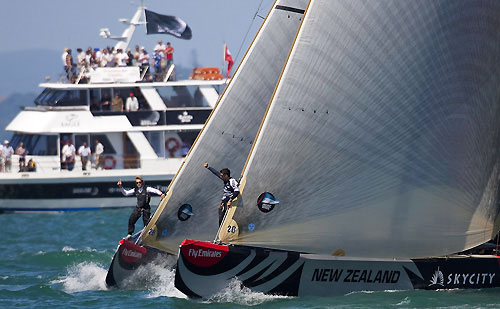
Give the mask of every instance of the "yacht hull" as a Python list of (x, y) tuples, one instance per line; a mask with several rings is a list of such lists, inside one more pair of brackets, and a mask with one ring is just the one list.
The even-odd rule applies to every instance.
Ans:
[[(53, 179), (49, 180), (41, 179), (27, 179), (24, 181), (0, 183), (0, 212), (34, 212), (57, 211), (73, 211), (112, 208), (135, 207), (135, 197), (124, 197), (116, 185), (117, 179), (122, 179), (125, 184), (133, 181), (135, 176), (122, 177), (116, 176), (114, 178), (106, 177), (106, 179), (88, 178)], [(170, 179), (163, 180), (153, 180), (147, 181), (147, 185), (157, 188), (164, 192), (169, 184)], [(157, 196), (152, 196), (151, 205), (157, 205), (161, 199)]]
[(437, 258), (402, 260), (356, 258), (341, 256), (326, 256), (235, 245), (228, 246), (190, 240), (184, 240), (180, 247), (176, 270), (175, 287), (191, 298), (207, 298), (223, 290), (237, 279), (239, 284), (256, 292), (276, 295), (299, 296), (334, 296), (356, 291), (372, 291), (426, 289), (432, 290), (441, 289), (491, 288), (500, 286), (500, 257), (491, 255), (457, 256)]
[(145, 247), (137, 245), (130, 241), (125, 240), (121, 240), (112, 259), (105, 281), (108, 287), (127, 288), (144, 287), (147, 281), (151, 281), (151, 271), (147, 270), (143, 272), (139, 271), (142, 267), (146, 267), (155, 263), (159, 264), (162, 267), (168, 267), (168, 260), (171, 255), (151, 247)]

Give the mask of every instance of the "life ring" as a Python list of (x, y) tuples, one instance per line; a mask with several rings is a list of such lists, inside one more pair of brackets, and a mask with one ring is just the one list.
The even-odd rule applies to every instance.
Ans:
[(103, 168), (107, 170), (111, 169), (115, 169), (116, 165), (116, 161), (114, 157), (110, 155), (109, 155), (105, 157), (104, 156), (103, 163)]
[(180, 147), (180, 143), (178, 139), (173, 137), (169, 137), (165, 142), (165, 147), (167, 151), (171, 154), (175, 153)]

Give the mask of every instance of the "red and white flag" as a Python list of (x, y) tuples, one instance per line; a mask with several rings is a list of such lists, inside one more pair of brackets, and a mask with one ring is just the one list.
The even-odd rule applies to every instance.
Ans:
[(228, 62), (227, 70), (226, 75), (227, 78), (230, 78), (230, 72), (234, 63), (232, 56), (226, 44), (224, 44), (224, 61)]

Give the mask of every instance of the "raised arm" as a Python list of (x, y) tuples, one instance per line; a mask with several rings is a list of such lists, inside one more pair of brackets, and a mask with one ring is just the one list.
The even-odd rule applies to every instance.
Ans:
[(209, 170), (220, 179), (220, 173), (216, 170), (213, 168), (209, 166), (208, 167), (208, 163), (204, 163), (204, 167), (208, 169)]
[(134, 194), (134, 189), (126, 190), (122, 187), (122, 183), (121, 179), (117, 182), (117, 186), (121, 188), (120, 189), (121, 191), (124, 196), (130, 196)]

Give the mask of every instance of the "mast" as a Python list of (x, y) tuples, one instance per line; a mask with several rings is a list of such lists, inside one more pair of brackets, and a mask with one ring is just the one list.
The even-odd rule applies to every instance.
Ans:
[(121, 36), (111, 36), (110, 32), (108, 28), (104, 28), (100, 29), (100, 36), (107, 39), (117, 40), (118, 42), (114, 45), (115, 50), (120, 49), (125, 51), (128, 47), (137, 25), (141, 25), (146, 23), (144, 15), (144, 10), (147, 8), (141, 3), (131, 20), (125, 19), (119, 19), (122, 23), (129, 25), (123, 32)]

